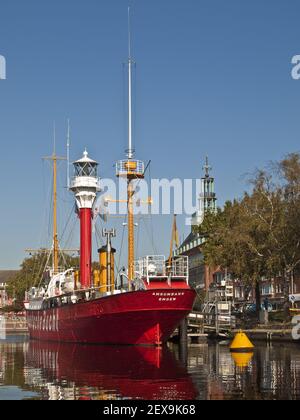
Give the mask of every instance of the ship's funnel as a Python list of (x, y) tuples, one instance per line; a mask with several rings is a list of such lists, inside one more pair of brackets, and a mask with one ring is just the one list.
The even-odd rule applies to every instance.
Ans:
[[(107, 246), (105, 246), (98, 250), (99, 256), (100, 269), (99, 278), (99, 284), (100, 292), (104, 293), (107, 292), (114, 292), (115, 286), (115, 272), (114, 268), (115, 264), (115, 260), (114, 256), (116, 252), (115, 248), (111, 248), (110, 256), (109, 254)], [(110, 270), (110, 275), (108, 274)]]

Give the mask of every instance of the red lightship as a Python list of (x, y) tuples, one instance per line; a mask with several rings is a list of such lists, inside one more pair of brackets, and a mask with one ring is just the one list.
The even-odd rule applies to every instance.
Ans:
[[(160, 345), (168, 339), (174, 330), (192, 309), (196, 293), (188, 285), (188, 257), (171, 257), (167, 260), (162, 256), (148, 256), (139, 261), (134, 260), (134, 198), (136, 185), (144, 176), (145, 168), (143, 162), (135, 159), (132, 143), (132, 103), (131, 99), (132, 65), (133, 61), (129, 52), (128, 68), (129, 102), (128, 147), (126, 159), (116, 163), (117, 177), (127, 179), (128, 235), (128, 268), (117, 282), (115, 278), (114, 271), (114, 250), (111, 243), (111, 237), (115, 235), (115, 231), (106, 231), (107, 245), (100, 250), (100, 271), (92, 276), (92, 250), (91, 227), (93, 208), (97, 195), (100, 190), (100, 183), (97, 172), (98, 163), (90, 158), (86, 150), (82, 158), (74, 163), (75, 173), (70, 188), (75, 195), (80, 222), (80, 271), (78, 280), (75, 269), (59, 272), (57, 254), (58, 250), (56, 228), (54, 232), (53, 268), (51, 278), (46, 288), (32, 289), (28, 296), (26, 304), (27, 319), (31, 338), (43, 340), (82, 343), (107, 344)], [(55, 206), (54, 208), (54, 218), (56, 221)]]

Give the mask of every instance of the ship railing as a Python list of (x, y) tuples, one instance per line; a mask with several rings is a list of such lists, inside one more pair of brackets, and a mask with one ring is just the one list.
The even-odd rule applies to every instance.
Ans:
[(66, 267), (60, 266), (59, 266), (55, 272), (52, 267), (50, 268), (48, 268), (48, 270), (51, 274), (51, 276), (53, 276), (59, 274), (66, 273), (64, 272), (72, 270), (70, 269), (66, 269)]
[(150, 278), (156, 277), (157, 278), (161, 277), (162, 278), (167, 277), (165, 256), (159, 255), (153, 255), (151, 256), (147, 256), (135, 262), (135, 273), (141, 278), (146, 278), (148, 282)]
[(70, 189), (74, 189), (82, 187), (93, 188), (101, 189), (100, 188), (100, 179), (99, 177), (89, 176), (74, 176), (73, 178), (72, 176), (71, 182)]
[(188, 283), (189, 273), (189, 261), (187, 256), (183, 256), (173, 257), (170, 261), (166, 260), (165, 256), (159, 255), (150, 255), (152, 256), (147, 256), (135, 262), (135, 272), (139, 278), (146, 279), (148, 284), (154, 279), (175, 279), (173, 278), (184, 280)]
[(122, 176), (126, 177), (128, 175), (136, 175), (137, 177), (145, 175), (144, 174), (144, 170), (145, 170), (144, 166), (144, 162), (143, 162), (139, 160), (121, 160), (117, 162), (116, 167), (116, 175), (122, 177)]
[(44, 300), (40, 302), (41, 306), (39, 309), (46, 309), (58, 307), (68, 304), (95, 300), (101, 297), (117, 294), (128, 291), (127, 288), (117, 289), (114, 284), (106, 285), (94, 287), (86, 289), (77, 289), (72, 292), (44, 298)]
[[(169, 272), (171, 277), (176, 278), (185, 278), (188, 284), (189, 276), (189, 260), (188, 256), (178, 256), (180, 257), (176, 257), (172, 258), (170, 266), (167, 267), (167, 271)], [(169, 260), (167, 263), (169, 264)]]

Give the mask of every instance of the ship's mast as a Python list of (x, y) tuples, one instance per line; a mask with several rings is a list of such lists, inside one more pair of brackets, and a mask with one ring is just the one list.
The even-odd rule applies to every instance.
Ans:
[(53, 165), (53, 274), (57, 274), (59, 270), (59, 245), (57, 229), (57, 162), (59, 161), (66, 160), (66, 158), (62, 157), (56, 155), (56, 128), (54, 123), (54, 148), (52, 156), (44, 157), (45, 161), (46, 160), (52, 161)]
[(67, 188), (69, 191), (70, 187), (70, 121), (68, 118), (67, 125), (68, 125), (67, 132)]
[(53, 186), (53, 266), (54, 273), (55, 275), (58, 271), (58, 255), (59, 251), (58, 246), (57, 221), (57, 160), (56, 155), (54, 155), (53, 160), (53, 181), (54, 179)]
[[(127, 193), (128, 205), (128, 277), (131, 282), (134, 278), (134, 261), (135, 257), (134, 240), (134, 212), (133, 199), (134, 191), (131, 180), (132, 179), (128, 178), (128, 189)], [(134, 153), (132, 142), (132, 63), (133, 63), (131, 55), (131, 38), (130, 11), (130, 7), (128, 7), (128, 159), (133, 159)]]
[(131, 35), (130, 14), (130, 7), (128, 7), (128, 158), (131, 159), (133, 158), (134, 154), (132, 139), (132, 67), (133, 61), (131, 55)]
[(134, 191), (133, 186), (131, 180), (128, 180), (128, 190), (127, 194), (128, 200), (128, 278), (129, 278), (131, 282), (134, 278), (134, 261), (135, 257), (134, 238), (134, 210), (133, 199)]
[(133, 181), (135, 180), (144, 178), (144, 162), (134, 159), (134, 155), (135, 151), (133, 147), (132, 124), (132, 66), (134, 62), (131, 53), (131, 36), (130, 13), (130, 8), (128, 8), (128, 83), (128, 149), (126, 150), (127, 160), (122, 160), (117, 163), (117, 176), (122, 177), (127, 179), (127, 192), (128, 232), (128, 278), (131, 283), (134, 279), (134, 260), (135, 256), (134, 241), (134, 188)]

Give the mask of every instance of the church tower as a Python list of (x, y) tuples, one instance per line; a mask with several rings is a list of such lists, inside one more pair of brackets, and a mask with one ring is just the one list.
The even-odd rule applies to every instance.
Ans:
[(217, 199), (215, 191), (215, 178), (211, 176), (211, 172), (212, 168), (209, 163), (208, 157), (206, 157), (205, 163), (203, 167), (204, 175), (201, 179), (201, 192), (198, 199), (198, 209), (196, 213), (193, 217), (192, 225), (197, 226), (202, 224), (206, 213), (211, 212), (217, 212)]

